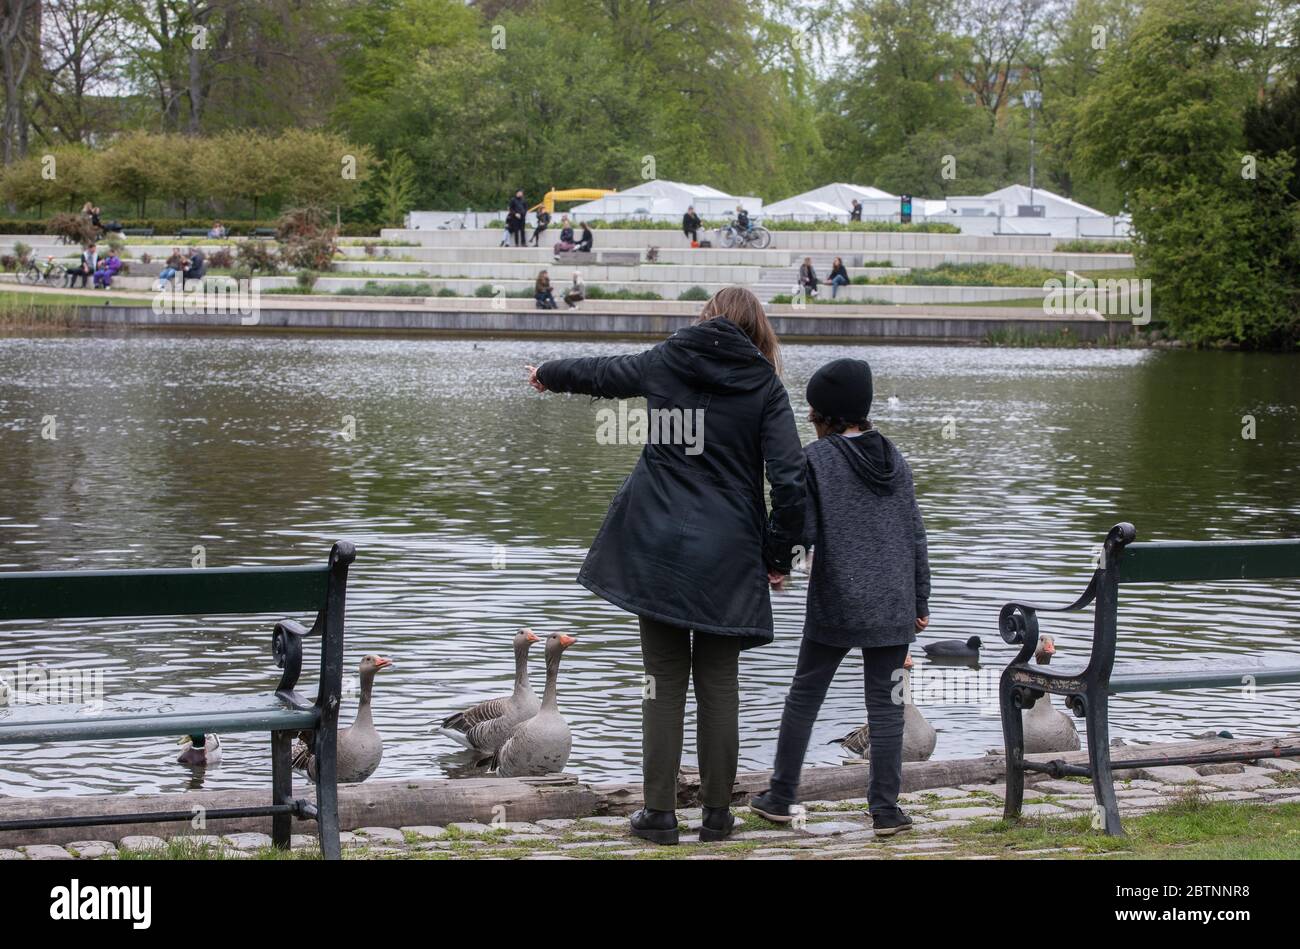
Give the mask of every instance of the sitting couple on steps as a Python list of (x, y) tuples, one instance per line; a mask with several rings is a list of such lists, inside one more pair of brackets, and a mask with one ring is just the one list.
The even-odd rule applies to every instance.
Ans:
[[(851, 649), (862, 648), (871, 751), (870, 807), (877, 834), (892, 834), (912, 824), (899, 807), (904, 707), (895, 695), (909, 645), (928, 622), (929, 570), (924, 528), (915, 500), (910, 467), (897, 448), (871, 425), (872, 377), (867, 362), (836, 359), (814, 373), (806, 392), (818, 440), (802, 448), (788, 394), (780, 378), (779, 342), (756, 296), (733, 286), (720, 291), (706, 304), (696, 322), (653, 348), (634, 355), (556, 360), (528, 370), (534, 389), (615, 399), (646, 397), (651, 409), (702, 411), (703, 437), (688, 454), (686, 444), (647, 443), (632, 474), (616, 494), (577, 579), (590, 591), (638, 616), (646, 680), (643, 704), (644, 808), (631, 815), (632, 834), (663, 845), (678, 842), (677, 791), (687, 690), (693, 679), (698, 705), (697, 748), (701, 777), (702, 841), (722, 840), (736, 823), (730, 811), (739, 750), (739, 653), (774, 640), (769, 588), (781, 589), (799, 551), (814, 548), (802, 647), (783, 714), (771, 786), (751, 802), (754, 811), (774, 821), (790, 821), (812, 727), (838, 665)], [(772, 489), (770, 514), (763, 500), (764, 471)]]

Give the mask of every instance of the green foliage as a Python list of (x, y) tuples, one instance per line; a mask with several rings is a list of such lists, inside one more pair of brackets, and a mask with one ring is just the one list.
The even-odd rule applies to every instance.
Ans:
[(696, 285), (691, 287), (679, 294), (678, 301), (701, 302), (707, 301), (711, 296), (709, 292), (700, 286)]
[(410, 159), (403, 152), (396, 152), (392, 154), (377, 178), (377, 185), (379, 204), (379, 218), (387, 227), (401, 227), (404, 223), (406, 213), (414, 207), (417, 182), (414, 165)]
[(1283, 345), (1300, 337), (1295, 285), (1299, 214), (1292, 193), (1295, 153), (1285, 149), (1270, 155), (1246, 155), (1245, 118), (1257, 95), (1261, 52), (1256, 31), (1262, 14), (1257, 0), (1153, 0), (1144, 9), (1131, 38), (1102, 72), (1081, 110), (1079, 155), (1084, 167), (1111, 175), (1127, 196), (1136, 235), (1135, 258), (1142, 276), (1151, 279), (1153, 314), (1179, 336), (1196, 343), (1226, 341), (1254, 346)]
[(1134, 242), (1127, 240), (1108, 240), (1076, 239), (1059, 242), (1054, 246), (1054, 251), (1060, 253), (1132, 253), (1134, 249)]
[(1030, 287), (1041, 286), (1047, 280), (1061, 277), (1059, 273), (1043, 268), (1018, 266), (999, 263), (994, 264), (984, 263), (958, 264), (944, 263), (932, 268), (922, 268), (911, 270), (905, 274), (883, 276), (865, 281), (872, 284), (935, 286), (975, 286)]

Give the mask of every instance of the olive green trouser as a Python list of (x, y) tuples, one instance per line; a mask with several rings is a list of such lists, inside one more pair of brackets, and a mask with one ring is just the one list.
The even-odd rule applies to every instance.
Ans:
[(701, 803), (715, 808), (730, 805), (737, 767), (739, 736), (738, 660), (742, 637), (705, 633), (669, 625), (641, 617), (640, 622), (643, 662), (646, 675), (643, 703), (643, 781), (646, 808), (673, 811), (677, 805), (677, 780), (682, 754), (684, 716), (688, 684), (693, 677), (697, 703), (697, 750), (701, 780)]

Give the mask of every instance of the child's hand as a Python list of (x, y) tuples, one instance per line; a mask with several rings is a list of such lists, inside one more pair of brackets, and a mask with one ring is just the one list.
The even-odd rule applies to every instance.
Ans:
[(922, 631), (927, 628), (929, 621), (929, 615), (916, 618), (915, 623), (917, 631)]
[(544, 392), (548, 391), (546, 386), (538, 379), (538, 369), (534, 366), (529, 365), (525, 367), (529, 373), (528, 383), (538, 392)]
[(768, 582), (773, 590), (780, 591), (784, 590), (786, 578), (786, 575), (771, 570), (767, 570), (767, 576)]

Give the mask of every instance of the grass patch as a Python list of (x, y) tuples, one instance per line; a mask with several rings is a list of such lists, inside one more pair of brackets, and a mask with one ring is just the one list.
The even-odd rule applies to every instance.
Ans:
[(1040, 286), (1052, 278), (1060, 279), (1062, 275), (1049, 269), (1036, 267), (1023, 267), (999, 263), (980, 263), (960, 264), (944, 263), (932, 268), (920, 268), (912, 270), (905, 274), (891, 275), (868, 279), (866, 283), (875, 284), (930, 286), (978, 286), (1019, 287)]
[(1129, 240), (1104, 240), (1075, 239), (1056, 243), (1054, 247), (1054, 252), (1063, 253), (1123, 253), (1128, 254), (1133, 252), (1133, 242)]

